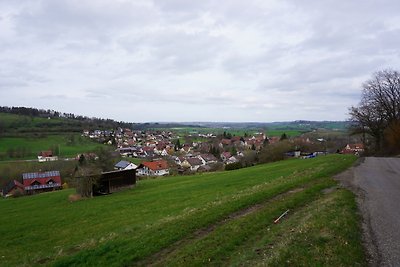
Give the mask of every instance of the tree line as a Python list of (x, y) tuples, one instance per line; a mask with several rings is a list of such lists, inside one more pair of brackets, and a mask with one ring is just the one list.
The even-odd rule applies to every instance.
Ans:
[(362, 134), (364, 142), (371, 153), (382, 154), (393, 154), (400, 153), (400, 72), (389, 69), (375, 72), (371, 79), (367, 80), (362, 86), (362, 93), (361, 100), (358, 106), (350, 108), (350, 113), (352, 124), (352, 132), (358, 134)]
[(43, 118), (64, 118), (65, 120), (56, 122), (54, 121), (42, 121), (33, 123), (32, 121), (22, 119), (19, 121), (10, 122), (11, 124), (7, 127), (0, 122), (1, 132), (16, 130), (19, 132), (33, 132), (42, 131), (42, 130), (51, 132), (52, 130), (63, 131), (65, 127), (72, 130), (70, 131), (80, 131), (86, 128), (93, 129), (114, 129), (118, 127), (127, 128), (134, 128), (135, 124), (110, 119), (106, 119), (76, 115), (72, 113), (64, 113), (48, 109), (47, 110), (28, 107), (14, 107), (0, 106), (0, 113), (5, 113), (25, 116), (32, 118), (36, 117)]

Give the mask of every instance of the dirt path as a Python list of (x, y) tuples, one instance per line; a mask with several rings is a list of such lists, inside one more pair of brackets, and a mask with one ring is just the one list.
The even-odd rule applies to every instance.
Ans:
[(356, 166), (337, 177), (343, 184), (357, 194), (359, 206), (363, 217), (363, 221), (364, 237), (368, 253), (369, 253), (371, 266), (400, 266), (400, 165), (400, 158), (382, 158), (368, 157)]

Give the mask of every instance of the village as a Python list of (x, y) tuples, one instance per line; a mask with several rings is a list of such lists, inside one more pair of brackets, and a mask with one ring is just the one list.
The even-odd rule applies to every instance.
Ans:
[[(88, 191), (91, 195), (112, 193), (126, 187), (130, 187), (136, 184), (136, 180), (148, 177), (158, 177), (170, 175), (186, 175), (198, 173), (238, 169), (255, 165), (259, 162), (259, 158), (268, 149), (285, 143), (290, 145), (277, 152), (280, 159), (289, 158), (300, 158), (305, 159), (332, 153), (352, 154), (359, 155), (364, 152), (363, 144), (359, 143), (346, 144), (340, 151), (329, 149), (326, 144), (326, 140), (319, 138), (312, 140), (302, 135), (291, 138), (284, 133), (280, 136), (267, 136), (265, 132), (246, 133), (242, 136), (236, 136), (225, 131), (221, 134), (192, 132), (186, 135), (182, 136), (170, 130), (149, 130), (143, 131), (119, 128), (113, 130), (84, 130), (81, 136), (115, 148), (114, 156), (118, 160), (112, 169), (93, 175), (100, 182)], [(22, 177), (14, 179), (5, 185), (1, 192), (4, 197), (19, 195), (27, 195), (62, 189), (68, 183), (61, 181), (63, 180), (58, 170), (51, 171), (23, 173)], [(37, 162), (45, 162), (70, 159), (60, 159), (50, 150), (40, 151)], [(94, 160), (98, 160), (97, 154), (91, 152), (78, 155), (73, 160), (79, 161), (83, 157)]]

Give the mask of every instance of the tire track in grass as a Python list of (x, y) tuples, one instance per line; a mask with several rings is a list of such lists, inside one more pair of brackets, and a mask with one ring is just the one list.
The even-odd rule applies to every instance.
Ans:
[[(246, 236), (257, 233), (257, 227), (265, 227), (265, 225), (272, 223), (274, 218), (284, 209), (289, 208), (295, 208), (303, 203), (319, 194), (322, 189), (332, 186), (334, 182), (326, 179), (314, 181), (278, 195), (263, 202), (231, 214), (227, 218), (208, 227), (197, 231), (189, 238), (180, 241), (154, 255), (145, 261), (139, 263), (138, 265), (155, 266), (198, 264), (211, 263), (211, 258), (216, 261), (219, 256), (226, 254), (221, 251), (217, 253), (210, 251), (213, 256), (208, 257), (209, 261), (207, 263), (207, 256), (200, 262), (196, 251), (203, 251), (213, 247), (218, 250), (226, 244), (234, 247), (247, 238)], [(241, 240), (229, 240), (231, 235), (239, 228), (244, 229), (239, 235)], [(261, 224), (256, 227), (253, 223), (260, 217), (260, 213), (268, 219), (262, 219)], [(221, 260), (213, 263), (222, 264), (225, 260), (223, 256)]]
[(271, 229), (271, 231), (263, 231), (260, 237), (255, 238), (243, 244), (241, 248), (234, 252), (235, 255), (224, 265), (235, 266), (367, 266), (365, 254), (361, 242), (361, 230), (359, 222), (359, 215), (355, 212), (356, 208), (354, 197), (348, 190), (335, 188), (338, 190), (333, 190), (292, 213), (283, 223)]

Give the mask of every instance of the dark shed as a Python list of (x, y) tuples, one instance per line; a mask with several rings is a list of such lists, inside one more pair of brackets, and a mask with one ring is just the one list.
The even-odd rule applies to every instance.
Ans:
[(119, 170), (107, 172), (103, 172), (100, 177), (97, 184), (94, 185), (93, 192), (95, 194), (109, 194), (118, 191), (123, 188), (135, 186), (136, 182), (136, 169), (129, 169), (127, 170)]

